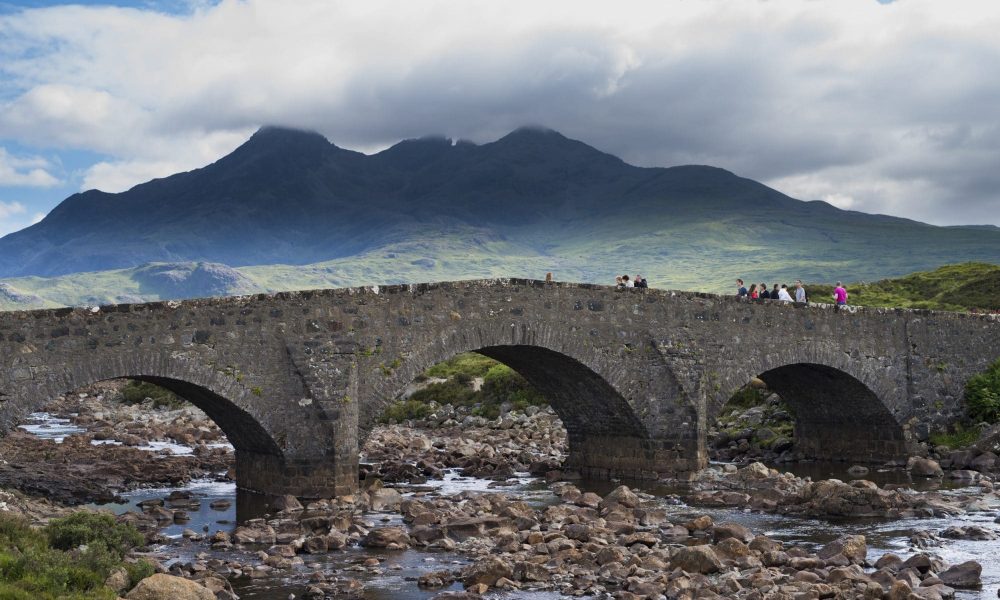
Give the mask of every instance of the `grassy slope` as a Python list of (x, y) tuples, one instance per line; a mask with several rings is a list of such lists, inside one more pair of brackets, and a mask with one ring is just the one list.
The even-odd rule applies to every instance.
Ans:
[[(852, 304), (882, 307), (894, 307), (965, 311), (970, 309), (991, 310), (1000, 310), (1000, 266), (983, 263), (965, 263), (945, 266), (931, 271), (913, 273), (904, 277), (867, 283), (860, 283), (847, 286)], [(812, 299), (816, 301), (826, 301), (832, 294), (833, 287), (829, 285), (806, 285)]]
[[(516, 241), (458, 242), (447, 238), (396, 244), (363, 255), (304, 266), (274, 265), (239, 268), (261, 292), (496, 277), (522, 277), (542, 279), (547, 271), (553, 271), (557, 280), (612, 283), (615, 273), (645, 274), (653, 287), (728, 293), (738, 275), (746, 280), (791, 283), (796, 279), (814, 283), (839, 272), (861, 272), (859, 279), (893, 276), (906, 267), (902, 261), (879, 261), (878, 271), (871, 260), (865, 269), (850, 266), (860, 260), (818, 260), (777, 256), (766, 247), (766, 237), (733, 243), (723, 251), (714, 243), (696, 241), (707, 237), (698, 227), (684, 233), (687, 244), (673, 250), (671, 245), (656, 242), (657, 234), (626, 237), (599, 252), (598, 232), (582, 232), (573, 238), (587, 240), (562, 244), (549, 255), (531, 250)], [(870, 283), (848, 285), (853, 304), (958, 310), (976, 308), (1000, 310), (1000, 266), (983, 263), (965, 263)], [(6, 280), (20, 292), (41, 296), (43, 303), (28, 306), (0, 298), (0, 311), (73, 305), (85, 305), (158, 300), (162, 298), (144, 291), (134, 277), (134, 268), (49, 278), (31, 277)], [(811, 299), (824, 302), (833, 291), (829, 283), (808, 284)], [(724, 230), (732, 226), (721, 221), (709, 226)], [(418, 262), (429, 257), (434, 262)]]

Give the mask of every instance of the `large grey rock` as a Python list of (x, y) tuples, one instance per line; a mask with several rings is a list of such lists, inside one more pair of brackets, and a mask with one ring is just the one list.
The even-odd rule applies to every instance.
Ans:
[(981, 564), (975, 561), (968, 561), (953, 566), (942, 572), (938, 576), (943, 583), (951, 587), (965, 589), (981, 587), (981, 578), (982, 568)]
[(907, 465), (907, 469), (911, 474), (915, 476), (932, 478), (943, 476), (943, 470), (937, 462), (931, 459), (927, 458), (913, 456), (908, 459)]
[(670, 562), (671, 568), (679, 568), (689, 573), (695, 573), (708, 574), (718, 572), (722, 567), (722, 563), (713, 549), (709, 546), (701, 545), (681, 548), (671, 557)]
[(180, 577), (164, 574), (155, 574), (142, 580), (124, 597), (128, 600), (215, 600), (215, 595), (211, 591), (195, 582)]
[(838, 555), (843, 555), (851, 564), (864, 564), (867, 553), (866, 537), (862, 535), (844, 535), (822, 547), (817, 553), (818, 557), (825, 560), (830, 559)]

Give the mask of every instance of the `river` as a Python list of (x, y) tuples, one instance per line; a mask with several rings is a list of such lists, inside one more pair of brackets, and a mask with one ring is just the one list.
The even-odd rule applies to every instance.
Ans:
[[(844, 534), (863, 534), (867, 539), (869, 559), (872, 563), (888, 551), (905, 557), (917, 551), (910, 544), (910, 535), (919, 530), (939, 531), (951, 526), (976, 525), (1000, 533), (1000, 526), (995, 521), (999, 502), (992, 498), (989, 510), (945, 518), (921, 519), (823, 519), (792, 517), (739, 509), (691, 507), (682, 500), (687, 489), (645, 481), (574, 481), (580, 489), (603, 495), (621, 483), (656, 496), (674, 523), (708, 513), (716, 522), (735, 521), (755, 532), (812, 551)], [(469, 563), (465, 557), (455, 552), (397, 551), (375, 551), (357, 547), (321, 555), (307, 555), (305, 565), (291, 571), (281, 571), (260, 579), (240, 578), (231, 581), (240, 598), (259, 600), (287, 600), (290, 593), (299, 596), (307, 589), (310, 572), (321, 571), (328, 575), (346, 574), (366, 582), (364, 597), (372, 600), (394, 598), (406, 600), (429, 598), (442, 590), (420, 590), (415, 579), (424, 572)], [(166, 563), (193, 560), (196, 555), (252, 562), (251, 553), (238, 551), (214, 552), (201, 543), (188, 541), (181, 535), (186, 528), (199, 533), (236, 528), (236, 507), (241, 505), (241, 515), (253, 516), (253, 498), (248, 499), (230, 482), (198, 480), (180, 488), (141, 489), (122, 493), (128, 502), (101, 506), (116, 513), (141, 510), (138, 504), (145, 500), (161, 499), (176, 489), (187, 491), (200, 500), (200, 509), (188, 511), (191, 521), (182, 525), (172, 524), (160, 530), (170, 541), (153, 549), (155, 555)], [(495, 488), (488, 480), (459, 477), (454, 470), (446, 470), (444, 478), (418, 486), (400, 486), (406, 497), (418, 489), (433, 494), (451, 494), (463, 491), (501, 491), (538, 507), (557, 502), (557, 497), (544, 481), (520, 473), (514, 485)], [(927, 549), (951, 564), (974, 559), (983, 565), (981, 591), (959, 591), (956, 597), (965, 600), (996, 598), (1000, 589), (1000, 553), (995, 552), (997, 542), (942, 539), (941, 545)], [(83, 430), (67, 420), (36, 412), (23, 428), (39, 436), (57, 440)], [(808, 463), (778, 467), (802, 477), (851, 479), (843, 463)], [(865, 478), (883, 485), (892, 483), (939, 489), (941, 484), (926, 480), (911, 482), (907, 473), (899, 469), (870, 472)], [(493, 597), (545, 600), (566, 597), (553, 592), (520, 591), (493, 595)], [(380, 525), (401, 523), (398, 513), (366, 513), (365, 521)], [(189, 451), (187, 447), (160, 443), (145, 448), (183, 453)], [(229, 508), (214, 511), (209, 504), (218, 499), (229, 500)], [(362, 566), (363, 561), (375, 557), (381, 562), (377, 568)], [(943, 493), (968, 493), (970, 488), (954, 488)], [(457, 582), (451, 589), (461, 589)]]

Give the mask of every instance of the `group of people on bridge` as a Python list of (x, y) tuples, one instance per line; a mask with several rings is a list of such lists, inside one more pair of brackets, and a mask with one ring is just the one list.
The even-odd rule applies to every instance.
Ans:
[(648, 288), (648, 284), (645, 278), (638, 274), (636, 275), (634, 279), (630, 279), (629, 275), (625, 274), (625, 275), (616, 276), (616, 286), (618, 289), (633, 288)]
[[(789, 291), (786, 284), (774, 284), (773, 289), (769, 290), (766, 283), (762, 283), (758, 284), (754, 283), (750, 285), (749, 290), (745, 285), (743, 279), (737, 279), (737, 296), (753, 299), (770, 299), (782, 302), (789, 302), (808, 303), (808, 296), (805, 288), (800, 280), (796, 280), (794, 294), (793, 298)], [(846, 289), (844, 292), (844, 303), (846, 303)], [(842, 289), (839, 281), (838, 283), (838, 289)]]

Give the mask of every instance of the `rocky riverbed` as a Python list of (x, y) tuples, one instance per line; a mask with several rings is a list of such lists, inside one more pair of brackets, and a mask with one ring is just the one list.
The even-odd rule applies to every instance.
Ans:
[[(170, 576), (195, 582), (190, 597), (284, 599), (289, 597), (428, 598), (493, 596), (539, 598), (587, 596), (623, 598), (977, 598), (996, 593), (1000, 572), (997, 560), (969, 561), (1000, 534), (994, 520), (1000, 506), (987, 460), (943, 458), (946, 465), (964, 467), (946, 472), (932, 459), (914, 458), (909, 470), (895, 469), (904, 482), (879, 485), (857, 470), (857, 478), (814, 480), (753, 463), (743, 467), (714, 465), (689, 482), (612, 484), (584, 481), (560, 466), (566, 451), (565, 432), (551, 410), (533, 408), (488, 421), (447, 405), (420, 422), (378, 427), (369, 437), (363, 451), (362, 489), (356, 496), (303, 503), (288, 496), (257, 505), (258, 517), (235, 523), (235, 488), (227, 479), (233, 456), (219, 430), (197, 409), (154, 410), (147, 406), (115, 406), (97, 390), (65, 398), (50, 407), (46, 422), (64, 419), (62, 442), (21, 432), (0, 441), (0, 480), (7, 491), (0, 498), (0, 510), (15, 510), (37, 520), (67, 511), (66, 504), (128, 499), (108, 506), (143, 531), (162, 576), (145, 587), (178, 585)], [(912, 482), (954, 482), (934, 490), (916, 491)]]

